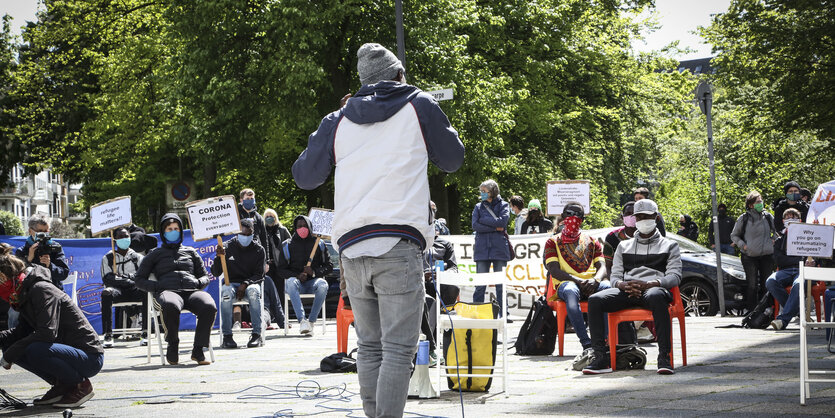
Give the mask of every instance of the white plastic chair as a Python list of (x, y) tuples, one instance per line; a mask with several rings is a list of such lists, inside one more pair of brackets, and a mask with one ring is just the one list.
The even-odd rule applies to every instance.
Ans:
[(835, 283), (835, 268), (806, 267), (801, 260), (799, 270), (799, 276), (804, 286), (800, 289), (806, 289), (799, 292), (799, 306), (804, 310), (800, 315), (800, 404), (805, 405), (807, 399), (811, 398), (810, 383), (835, 383), (835, 378), (812, 378), (811, 375), (835, 375), (835, 370), (810, 370), (808, 361), (809, 357), (807, 336), (808, 338), (808, 330), (814, 328), (835, 328), (835, 322), (812, 322), (807, 305), (806, 298), (808, 297), (807, 292), (811, 292), (812, 283), (803, 283), (806, 281), (821, 281)]
[[(151, 293), (148, 293), (148, 316), (149, 320), (146, 328), (150, 340), (151, 337), (151, 332), (150, 325), (154, 324), (154, 332), (157, 343), (161, 365), (165, 366), (165, 357), (163, 353), (162, 342), (161, 321), (161, 308), (155, 298), (153, 298)], [(208, 349), (212, 363), (216, 362), (213, 350), (213, 346), (209, 342)], [(150, 341), (149, 340), (147, 355), (147, 360), (149, 364), (151, 361), (152, 350)], [(156, 278), (153, 274), (149, 276), (149, 280), (156, 281)], [(190, 311), (184, 308), (180, 313), (191, 313)]]
[(71, 285), (72, 289), (70, 295), (73, 302), (78, 307), (77, 286), (77, 272), (71, 272), (61, 283), (62, 287), (66, 285)]
[[(437, 364), (437, 385), (441, 390), (444, 377), (468, 377), (481, 378), (490, 377), (502, 379), (502, 390), (507, 397), (508, 380), (509, 376), (507, 354), (507, 315), (503, 313), (501, 317), (494, 319), (476, 319), (460, 317), (441, 312), (441, 303), (436, 303), (436, 321), (437, 345), (442, 355), (446, 349), (443, 345), (443, 331), (451, 329), (461, 330), (466, 329), (496, 329), (501, 335), (501, 365), (485, 366), (472, 366), (472, 369), (492, 370), (492, 375), (449, 372), (446, 370), (462, 368), (451, 358), (445, 365)], [(475, 274), (458, 272), (436, 271), (436, 281), (439, 290), (442, 284), (464, 287), (499, 285), (508, 285), (505, 271)], [(507, 306), (507, 286), (505, 286), (505, 292), (501, 292), (503, 300), (501, 306)], [(459, 345), (464, 341), (458, 341)]]
[[(146, 324), (144, 324), (140, 327), (128, 327), (127, 322), (128, 316), (123, 310), (122, 315), (122, 327), (118, 328), (114, 327), (111, 332), (111, 334), (116, 335), (134, 334), (145, 330)], [(134, 306), (141, 306), (143, 302), (131, 301), (124, 302), (113, 302), (112, 308), (122, 308)]]
[[(285, 288), (284, 301), (284, 319), (285, 317), (284, 326), (284, 333), (285, 337), (288, 333), (289, 327), (289, 320), (290, 304), (289, 294)], [(326, 307), (327, 303), (326, 302), (322, 304), (321, 313), (321, 322), (322, 334), (324, 335), (326, 331)], [(314, 300), (315, 298), (315, 294), (299, 294), (303, 304), (305, 299)]]
[[(223, 326), (222, 303), (222, 290), (224, 282), (224, 277), (223, 274), (217, 277), (218, 289), (218, 295), (220, 300), (218, 306), (219, 330), (221, 330), (219, 334), (220, 346), (223, 342), (223, 335), (222, 330)], [(262, 317), (260, 333), (261, 337), (265, 339), (265, 333), (267, 326), (267, 321), (265, 321), (264, 286), (263, 281), (259, 283), (260, 291), (260, 295), (261, 313)], [(248, 300), (244, 298), (245, 299), (233, 301), (233, 306), (248, 306), (249, 304)], [(251, 329), (242, 329), (238, 330), (233, 330), (232, 332), (250, 333)]]

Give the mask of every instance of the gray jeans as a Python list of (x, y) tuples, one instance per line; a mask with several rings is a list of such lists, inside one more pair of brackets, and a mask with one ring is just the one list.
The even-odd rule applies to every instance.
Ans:
[(379, 257), (342, 258), (342, 266), (355, 321), (355, 326), (358, 339), (358, 352), (357, 363), (361, 397), (365, 414), (370, 417), (399, 417), (403, 415), (409, 386), (411, 361), (416, 351), (419, 336), (425, 293), (422, 266), (422, 255), (416, 244), (401, 240), (388, 252)]

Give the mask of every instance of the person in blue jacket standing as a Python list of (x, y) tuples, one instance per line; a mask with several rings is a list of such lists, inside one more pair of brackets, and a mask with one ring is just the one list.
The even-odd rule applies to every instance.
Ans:
[[(500, 197), (498, 184), (493, 179), (488, 179), (479, 186), (481, 201), (475, 205), (472, 215), (472, 227), (475, 233), (474, 254), (474, 260), (476, 264), (477, 273), (489, 273), (491, 266), (494, 272), (501, 272), (511, 258), (509, 245), (505, 232), (509, 219), (509, 204)], [(478, 303), (484, 302), (486, 286), (477, 286), (473, 294), (473, 302)], [(503, 285), (496, 285), (496, 295), (501, 305), (503, 300)], [(500, 315), (505, 313), (505, 306), (501, 306)]]

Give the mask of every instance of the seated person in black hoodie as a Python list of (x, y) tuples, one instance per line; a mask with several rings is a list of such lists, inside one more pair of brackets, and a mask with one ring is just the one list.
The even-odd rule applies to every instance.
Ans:
[[(282, 244), (277, 267), (277, 275), (286, 280), (285, 289), (293, 306), (297, 318), (300, 323), (300, 334), (313, 334), (313, 326), (326, 299), (328, 288), (328, 283), (323, 277), (331, 272), (333, 268), (328, 252), (322, 240), (320, 243), (308, 266), (308, 260), (316, 243), (316, 238), (310, 234), (309, 226), (311, 222), (307, 216), (299, 215), (294, 220), (295, 234)], [(309, 316), (306, 316), (299, 294), (316, 294)]]
[[(141, 312), (143, 324), (147, 324), (147, 300), (146, 293), (136, 288), (134, 281), (135, 274), (144, 257), (130, 248), (131, 238), (126, 228), (119, 228), (114, 231), (114, 238), (116, 250), (116, 272), (113, 271), (114, 262), (112, 250), (102, 258), (101, 273), (102, 280), (105, 287), (101, 295), (102, 326), (104, 335), (104, 348), (113, 347), (112, 326), (112, 306), (114, 302), (142, 302)], [(147, 345), (147, 340), (144, 331), (140, 345)]]
[(240, 221), (241, 225), (241, 233), (227, 242), (221, 247), (217, 248), (217, 255), (211, 268), (212, 274), (219, 278), (223, 274), (220, 256), (227, 254), (227, 267), (230, 285), (222, 285), (220, 298), (223, 340), (223, 348), (238, 348), (232, 334), (233, 308), (234, 299), (241, 300), (245, 297), (249, 304), (249, 308), (252, 325), (252, 332), (247, 347), (251, 348), (263, 346), (262, 323), (261, 284), (264, 280), (266, 261), (264, 248), (258, 243), (253, 241), (254, 235), (253, 220), (245, 218)]
[(541, 208), (541, 204), (538, 199), (534, 199), (529, 202), (527, 216), (521, 228), (521, 234), (534, 234), (551, 233), (554, 228), (553, 222), (549, 219), (543, 216)]
[[(210, 279), (199, 254), (193, 247), (182, 245), (183, 240), (182, 223), (177, 214), (170, 213), (163, 215), (160, 226), (162, 246), (151, 251), (143, 260), (135, 277), (136, 286), (140, 289), (153, 294), (162, 309), (163, 324), (168, 345), (166, 355), (168, 362), (173, 365), (178, 364), (179, 324), (181, 311), (185, 308), (197, 316), (197, 322), (191, 359), (204, 366), (211, 363), (205, 359), (203, 349), (209, 345), (210, 332), (213, 325), (217, 309), (213, 298), (203, 290), (209, 283)], [(155, 275), (156, 281), (149, 280), (151, 274)]]
[[(782, 307), (781, 312), (770, 325), (774, 330), (783, 330), (799, 312), (799, 291), (802, 291), (799, 276), (799, 263), (804, 258), (800, 256), (787, 256), (786, 251), (786, 233), (789, 224), (801, 221), (801, 213), (797, 209), (789, 208), (783, 212), (783, 221), (786, 227), (781, 231), (781, 235), (774, 244), (773, 259), (779, 269), (768, 277), (765, 284), (767, 289)], [(784, 289), (791, 285), (790, 293)], [(813, 261), (807, 265), (814, 266)]]
[(0, 244), (0, 297), (20, 312), (20, 322), (15, 328), (0, 332), (0, 347), (4, 351), (0, 363), (6, 370), (15, 364), (35, 374), (52, 386), (41, 398), (33, 400), (35, 405), (51, 405), (62, 408), (75, 408), (94, 396), (89, 378), (96, 375), (102, 368), (104, 351), (96, 333), (81, 311), (73, 302), (69, 296), (52, 284), (50, 271), (42, 266), (26, 267), (23, 261), (12, 255), (12, 247), (6, 244)]

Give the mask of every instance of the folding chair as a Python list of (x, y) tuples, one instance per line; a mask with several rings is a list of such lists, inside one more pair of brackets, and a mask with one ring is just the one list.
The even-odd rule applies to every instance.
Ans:
[[(111, 332), (111, 334), (116, 335), (134, 334), (136, 333), (145, 331), (146, 324), (144, 324), (140, 327), (128, 327), (127, 323), (128, 317), (124, 309), (122, 311), (122, 327), (118, 328), (114, 327)], [(112, 307), (115, 309), (119, 308), (125, 308), (135, 306), (142, 306), (142, 302), (129, 301), (127, 302), (113, 302)]]
[(61, 282), (62, 286), (71, 286), (71, 290), (69, 294), (74, 304), (78, 305), (77, 284), (77, 272), (71, 272), (66, 279)]
[[(222, 300), (222, 293), (224, 282), (224, 277), (222, 274), (217, 277), (219, 299), (221, 299), (218, 305), (218, 315), (221, 333), (219, 331), (220, 346), (223, 342), (223, 335), (222, 331), (223, 327)], [(265, 319), (264, 287), (263, 282), (258, 285), (260, 289), (261, 319), (261, 328), (259, 334), (264, 337), (268, 322)], [(236, 300), (232, 302), (233, 310), (235, 306), (248, 306), (249, 302), (246, 298), (240, 300)], [(231, 332), (241, 332), (239, 333), (247, 332), (251, 332), (251, 330), (243, 328), (239, 330), (234, 330)]]
[[(835, 328), (835, 322), (823, 321), (812, 321), (810, 317), (809, 307), (806, 306), (808, 294), (812, 292), (811, 286), (806, 285), (806, 291), (799, 292), (799, 299), (800, 307), (805, 310), (800, 315), (800, 404), (805, 405), (807, 399), (811, 398), (810, 383), (835, 383), (835, 378), (828, 378), (824, 377), (816, 378), (812, 378), (811, 375), (835, 375), (835, 370), (828, 370), (820, 369), (812, 370), (809, 368), (808, 335), (808, 331), (813, 328)], [(802, 260), (800, 263), (800, 272), (799, 276), (804, 283), (806, 280), (835, 283), (835, 268), (810, 267), (806, 267)]]

